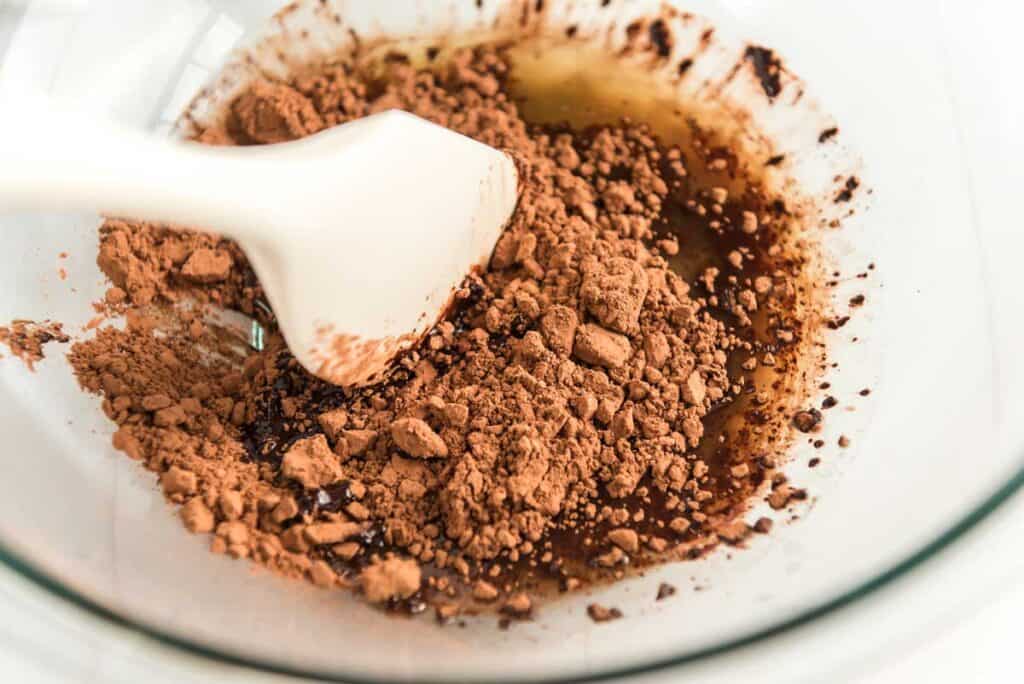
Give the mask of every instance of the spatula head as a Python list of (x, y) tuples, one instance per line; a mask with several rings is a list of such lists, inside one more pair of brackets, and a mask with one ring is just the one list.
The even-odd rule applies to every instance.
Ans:
[[(383, 378), (396, 355), (414, 346), (448, 308), (458, 287), (473, 269), (486, 266), (498, 238), (513, 213), (518, 197), (516, 168), (509, 155), (402, 111), (388, 111), (291, 143), (266, 147), (266, 153), (301, 162), (302, 178), (280, 178), (286, 201), (269, 203), (259, 236), (242, 244), (257, 271), (292, 353), (309, 371), (330, 382), (344, 386), (362, 386)], [(282, 172), (296, 166), (282, 163)]]

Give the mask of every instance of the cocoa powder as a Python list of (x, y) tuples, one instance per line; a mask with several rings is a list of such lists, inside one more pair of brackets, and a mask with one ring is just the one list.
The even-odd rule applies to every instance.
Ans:
[(68, 343), (70, 338), (64, 331), (61, 323), (49, 321), (37, 322), (25, 320), (14, 320), (7, 326), (0, 327), (0, 344), (7, 346), (11, 354), (22, 361), (30, 370), (34, 370), (34, 364), (44, 358), (44, 345), (51, 342)]
[[(804, 323), (793, 314), (791, 276), (751, 250), (771, 237), (772, 212), (762, 206), (733, 204), (721, 188), (704, 192), (690, 184), (683, 152), (658, 140), (643, 124), (625, 122), (582, 130), (526, 123), (506, 88), (510, 64), (500, 48), (461, 50), (439, 71), (419, 70), (395, 60), (381, 77), (343, 66), (319, 68), (285, 83), (256, 82), (233, 103), (224, 126), (197, 135), (205, 143), (246, 145), (289, 140), (384, 109), (400, 107), (513, 154), (522, 172), (521, 202), (485, 273), (467, 278), (453, 312), (381, 385), (354, 393), (312, 378), (289, 355), (247, 261), (236, 245), (217, 236), (115, 219), (101, 227), (98, 264), (113, 282), (103, 307), (128, 314), (126, 328), (103, 327), (94, 339), (76, 344), (69, 356), (83, 388), (103, 395), (103, 410), (118, 425), (114, 445), (155, 472), (189, 531), (211, 535), (211, 550), (254, 560), (286, 575), (358, 590), (370, 601), (417, 612), (432, 602), (440, 619), (493, 602), (510, 615), (528, 616), (543, 578), (571, 590), (594, 576), (619, 578), (629, 564), (700, 555), (722, 540), (739, 544), (751, 531), (738, 517), (771, 470), (753, 453), (709, 451), (703, 435), (711, 415), (748, 394), (748, 378), (735, 364), (779, 366), (801, 339)], [(688, 281), (669, 265), (687, 241), (673, 232), (671, 212), (683, 212), (729, 244), (729, 257)], [(241, 353), (227, 346), (199, 314), (208, 305), (239, 310), (265, 323), (266, 348)], [(782, 484), (771, 493), (773, 507), (785, 506), (799, 491)], [(200, 303), (200, 309), (177, 307), (173, 316), (153, 313), (186, 301)], [(766, 319), (770, 344), (759, 339), (752, 321)], [(621, 615), (594, 605), (590, 616), (602, 621)]]

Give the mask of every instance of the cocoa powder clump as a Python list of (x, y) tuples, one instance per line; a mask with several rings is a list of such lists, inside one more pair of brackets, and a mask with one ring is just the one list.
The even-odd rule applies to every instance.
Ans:
[(361, 573), (360, 580), (363, 592), (369, 602), (378, 603), (389, 600), (407, 598), (411, 596), (419, 589), (421, 582), (421, 572), (419, 566), (413, 561), (405, 559), (390, 558), (369, 564)]
[(310, 100), (294, 89), (285, 85), (263, 81), (257, 81), (233, 103), (232, 112), (233, 131), (239, 139), (238, 143), (267, 144), (285, 142), (316, 133), (324, 127), (324, 122)]
[(262, 291), (243, 253), (234, 243), (211, 234), (173, 230), (165, 226), (112, 219), (106, 221), (100, 229), (100, 245), (97, 263), (100, 269), (113, 283), (106, 296), (105, 309), (122, 313), (126, 308), (160, 304), (172, 304), (186, 300), (213, 304), (255, 316), (261, 314), (255, 303), (263, 300)]
[(53, 341), (64, 344), (70, 342), (70, 337), (64, 333), (62, 323), (49, 321), (37, 322), (25, 320), (14, 320), (7, 326), (0, 326), (0, 344), (7, 346), (13, 356), (21, 360), (30, 370), (34, 370), (34, 364), (44, 358), (43, 346)]
[(608, 622), (623, 617), (622, 613), (618, 608), (612, 607), (606, 607), (600, 604), (592, 603), (587, 608), (587, 612), (590, 619), (596, 623)]

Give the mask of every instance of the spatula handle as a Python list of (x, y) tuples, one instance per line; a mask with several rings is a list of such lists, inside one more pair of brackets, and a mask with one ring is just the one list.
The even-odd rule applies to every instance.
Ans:
[(156, 138), (83, 115), (53, 109), (43, 101), (27, 103), (20, 100), (0, 104), (0, 210), (93, 210), (108, 215), (202, 227), (223, 232), (237, 233), (238, 205), (253, 186), (247, 179), (255, 170), (250, 162), (227, 150)]

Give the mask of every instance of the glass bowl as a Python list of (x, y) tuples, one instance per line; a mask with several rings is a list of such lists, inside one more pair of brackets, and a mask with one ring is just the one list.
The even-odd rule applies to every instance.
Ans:
[[(251, 75), (254, 64), (273, 73), (284, 68), (275, 45), (297, 60), (330, 54), (356, 34), (412, 45), (443, 35), (457, 43), (499, 36), (551, 38), (529, 54), (547, 70), (552, 86), (575, 79), (618, 79), (637, 118), (656, 115), (675, 98), (700, 98), (709, 115), (720, 115), (751, 153), (782, 149), (789, 160), (774, 182), (798, 182), (810, 197), (835, 191), (831, 184), (856, 173), (864, 185), (854, 213), (824, 239), (828, 258), (846, 275), (834, 290), (837, 300), (864, 293), (869, 304), (832, 337), (831, 392), (842, 401), (822, 436), (833, 446), (841, 433), (853, 441), (847, 450), (831, 449), (818, 468), (805, 467), (814, 449), (798, 442), (788, 473), (814, 496), (796, 519), (739, 551), (722, 550), (702, 560), (662, 566), (633, 579), (546, 605), (536, 620), (500, 632), (492, 618), (472, 620), (462, 629), (388, 617), (347, 595), (281, 580), (208, 552), (202, 540), (184, 532), (151, 475), (113, 450), (97, 397), (83, 395), (55, 349), (34, 373), (8, 359), (0, 365), (0, 429), (7, 439), (0, 513), (0, 560), (82, 608), (202, 656), (274, 671), (342, 680), (562, 680), (641, 672), (690, 662), (807, 622), (862, 595), (931, 555), (1016, 491), (1024, 480), (1022, 460), (1005, 439), (990, 310), (992, 294), (972, 224), (970, 198), (961, 177), (948, 172), (958, 144), (945, 118), (919, 116), (943, 98), (925, 57), (907, 55), (893, 64), (889, 44), (851, 66), (827, 8), (792, 15), (779, 51), (806, 82), (786, 70), (783, 91), (775, 100), (759, 97), (752, 71), (728, 87), (712, 88), (744, 54), (746, 31), (716, 2), (666, 3), (707, 17), (672, 14), (674, 59), (637, 76), (593, 71), (575, 50), (556, 47), (566, 28), (610, 51), (633, 19), (665, 12), (663, 2), (398, 0), (382, 3), (330, 0), (269, 18), (282, 4), (271, 0), (178, 0), (155, 3), (98, 1), (28, 2), (0, 12), (1, 84), (12, 107), (19, 91), (36, 90), (158, 134), (188, 132), (183, 110), (202, 120)], [(0, 320), (50, 318), (78, 331), (105, 287), (95, 263), (97, 217), (82, 215), (4, 215), (0, 219), (7, 246), (0, 258), (7, 284), (0, 294)], [(585, 618), (585, 606), (594, 600), (621, 608), (624, 619), (597, 626)], [(872, 26), (871, 12), (843, 10), (844, 21), (866, 31)], [(673, 601), (653, 602), (656, 587), (667, 580), (683, 590)], [(704, 49), (693, 74), (681, 79), (679, 63)], [(818, 142), (819, 133), (836, 124), (841, 129), (836, 141)], [(289, 38), (312, 26), (312, 37), (301, 45)], [(866, 280), (853, 277), (871, 262), (878, 266)], [(251, 61), (230, 50), (250, 45)], [(338, 22), (318, 23), (325, 11)]]

